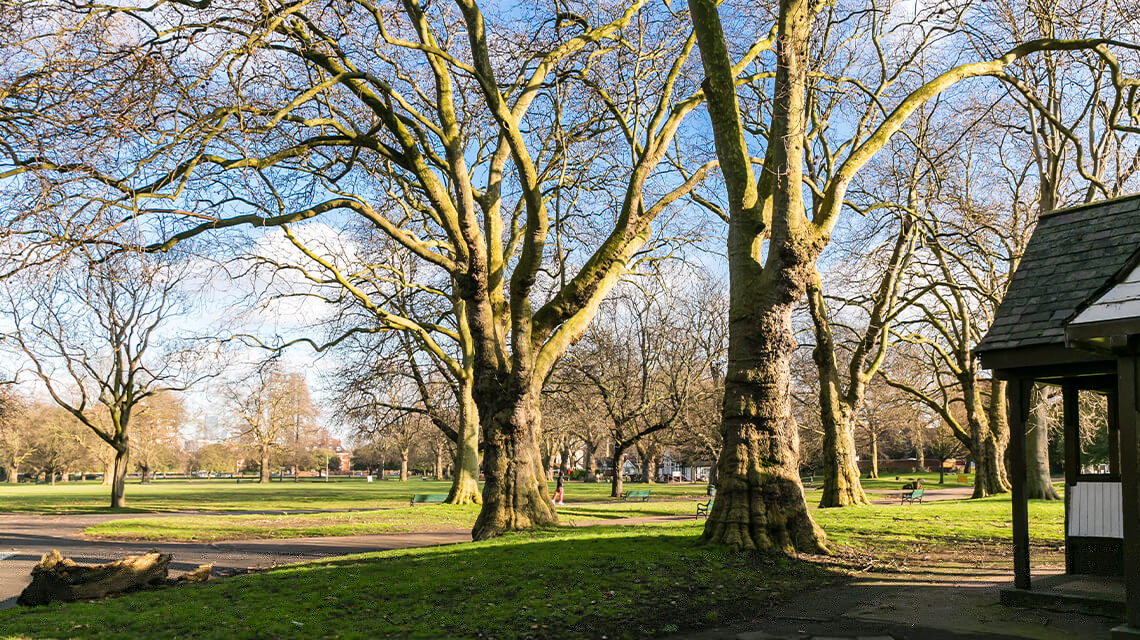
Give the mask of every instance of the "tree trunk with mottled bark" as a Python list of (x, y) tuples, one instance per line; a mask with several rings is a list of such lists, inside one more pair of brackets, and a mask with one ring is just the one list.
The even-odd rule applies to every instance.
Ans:
[[(1026, 495), (1028, 499), (1056, 500), (1060, 499), (1053, 485), (1050, 472), (1048, 451), (1049, 445), (1049, 414), (1050, 404), (1055, 395), (1054, 387), (1038, 384), (1033, 387), (1030, 400), (1032, 409), (1026, 422), (1025, 456), (1026, 460)], [(1018, 455), (1015, 450), (1010, 455)]]
[[(501, 393), (502, 387), (484, 397), (480, 404), (480, 415), (486, 415), (489, 422), (486, 430), (484, 459), (485, 479), (482, 508), (473, 529), (473, 539), (480, 540), (499, 535), (505, 532), (558, 524), (557, 516), (547, 490), (546, 472), (543, 468), (539, 444), (540, 420), (536, 389), (524, 377), (524, 391)], [(521, 382), (515, 377), (514, 384)]]
[[(802, 194), (806, 81), (812, 9), (808, 0), (781, 0), (777, 21), (776, 66), (769, 137), (762, 177), (754, 183), (742, 131), (734, 75), (715, 1), (689, 0), (706, 76), (704, 82), (717, 152), (729, 194), (728, 266), (730, 281), (728, 366), (725, 380), (723, 422), (724, 445), (718, 465), (719, 490), (705, 526), (703, 540), (741, 550), (772, 550), (815, 553), (825, 551), (824, 534), (809, 515), (798, 471), (798, 439), (790, 405), (790, 359), (796, 347), (791, 319), (792, 311), (802, 297), (822, 245), (806, 221)], [(761, 243), (768, 238), (767, 255), (761, 256)], [(772, 226), (764, 225), (768, 212)]]
[(400, 482), (406, 482), (408, 479), (408, 470), (409, 450), (406, 448), (401, 448), (400, 452), (401, 456), (399, 479)]
[(584, 482), (589, 483), (597, 483), (597, 463), (595, 455), (595, 446), (593, 442), (585, 441), (585, 457), (584, 464), (586, 471)]
[(262, 447), (260, 450), (259, 463), (259, 483), (269, 483), (271, 478), (270, 475), (269, 451), (267, 447)]
[(879, 459), (878, 436), (878, 432), (872, 428), (869, 429), (870, 435), (870, 463), (869, 478), (875, 479), (879, 478), (879, 467), (878, 463)]
[(624, 490), (623, 484), (624, 480), (622, 470), (625, 460), (625, 454), (624, 450), (620, 450), (615, 447), (615, 450), (611, 460), (613, 475), (611, 482), (611, 497), (620, 497)]
[(478, 504), (482, 502), (478, 484), (480, 460), (479, 451), (479, 435), (480, 431), (478, 410), (472, 394), (472, 384), (468, 381), (463, 381), (456, 447), (456, 454), (453, 473), (452, 484), (447, 501), (452, 504)]
[(125, 501), (125, 479), (128, 471), (129, 457), (129, 448), (126, 442), (122, 442), (116, 449), (116, 455), (114, 459), (113, 477), (111, 495), (111, 508), (123, 508), (126, 506)]
[[(1005, 444), (1008, 440), (1008, 424), (1005, 418), (1005, 382), (994, 381), (988, 405), (982, 401), (973, 375), (967, 374), (963, 378), (963, 394), (966, 399), (967, 420), (970, 427), (971, 447), (975, 465), (975, 483), (972, 498), (979, 498), (1008, 492), (1010, 487), (1007, 478), (1004, 459)], [(1001, 437), (1004, 429), (1005, 437)]]
[(870, 504), (861, 485), (855, 444), (854, 419), (848, 407), (844, 406), (838, 411), (823, 409), (821, 402), (821, 408), (823, 415), (823, 472), (824, 478), (819, 507), (824, 508), (853, 506)]

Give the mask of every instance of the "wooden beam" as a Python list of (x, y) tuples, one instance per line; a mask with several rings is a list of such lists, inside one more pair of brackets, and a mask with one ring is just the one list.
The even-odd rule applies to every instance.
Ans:
[(1125, 594), (1126, 600), (1126, 622), (1133, 627), (1140, 627), (1140, 494), (1138, 466), (1137, 414), (1140, 407), (1140, 393), (1137, 388), (1138, 381), (1137, 368), (1140, 360), (1137, 356), (1129, 354), (1118, 358), (1118, 415), (1120, 439), (1120, 458), (1122, 493)]
[(1120, 438), (1119, 401), (1118, 389), (1114, 387), (1107, 395), (1107, 430), (1109, 453), (1109, 473), (1115, 475), (1120, 475)]
[(1069, 522), (1072, 488), (1078, 481), (1080, 473), (1079, 397), (1079, 389), (1077, 383), (1072, 379), (1066, 379), (1062, 385), (1063, 411), (1063, 434), (1064, 456), (1065, 486), (1064, 498), (1065, 504), (1065, 536), (1066, 540), (1065, 553), (1066, 573), (1072, 573), (1075, 567), (1074, 552), (1068, 541)]
[(978, 354), (983, 368), (995, 370), (995, 374), (1009, 375), (1009, 379), (1019, 376), (1029, 376), (1040, 377), (1056, 370), (1063, 373), (1067, 369), (1072, 374), (1097, 373), (1111, 370), (1113, 361), (1112, 357), (1068, 348), (1062, 343), (1057, 344), (979, 351)]
[(1007, 387), (1010, 442), (1012, 521), (1014, 576), (1014, 587), (1020, 589), (1030, 589), (1029, 543), (1026, 483), (1026, 423), (1028, 419), (1030, 391), (1034, 381), (1028, 378), (1012, 380)]

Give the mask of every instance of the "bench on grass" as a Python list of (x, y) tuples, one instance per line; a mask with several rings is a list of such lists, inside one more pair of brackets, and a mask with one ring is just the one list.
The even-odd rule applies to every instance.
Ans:
[(923, 489), (916, 489), (908, 492), (905, 492), (900, 495), (900, 504), (913, 503), (915, 502), (922, 503), (924, 491)]
[(703, 516), (707, 518), (714, 502), (715, 498), (710, 498), (707, 502), (703, 503), (698, 503), (696, 507), (696, 511), (695, 518)]
[(411, 499), (411, 506), (415, 506), (416, 504), (437, 503), (443, 503), (447, 498), (447, 494), (414, 494)]
[(621, 497), (621, 500), (634, 500), (639, 499), (643, 501), (648, 501), (652, 491), (645, 489), (647, 490), (635, 490), (624, 492)]

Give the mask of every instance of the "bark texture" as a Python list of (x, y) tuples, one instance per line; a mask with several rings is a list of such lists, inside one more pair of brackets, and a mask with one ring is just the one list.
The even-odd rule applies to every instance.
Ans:
[(962, 377), (964, 396), (974, 399), (967, 401), (967, 418), (970, 429), (971, 449), (975, 464), (975, 484), (972, 497), (979, 498), (1008, 492), (1010, 488), (1005, 465), (1005, 450), (1008, 443), (1008, 423), (1005, 416), (1005, 382), (993, 381), (988, 404), (982, 402), (979, 391), (974, 383), (976, 376)]
[(615, 448), (615, 452), (611, 460), (612, 470), (613, 476), (611, 482), (611, 497), (620, 497), (624, 490), (623, 483), (624, 481), (622, 471), (625, 460), (625, 455), (624, 450), (619, 450)]
[(483, 505), (472, 532), (473, 539), (478, 540), (494, 537), (504, 532), (558, 524), (557, 516), (547, 491), (545, 473), (542, 466), (538, 437), (540, 424), (535, 393), (528, 391), (504, 402), (501, 410), (491, 414), (491, 428), (487, 429), (484, 464), (486, 480), (483, 493)]
[(57, 550), (53, 550), (43, 556), (40, 562), (32, 571), (32, 583), (19, 595), (18, 604), (26, 606), (37, 606), (56, 601), (67, 602), (83, 599), (95, 599), (153, 584), (161, 584), (166, 580), (172, 555), (155, 552), (126, 557), (111, 563), (96, 565), (80, 565), (69, 559), (63, 558)]
[[(718, 464), (718, 493), (703, 533), (703, 540), (741, 550), (752, 550), (817, 553), (826, 550), (823, 532), (810, 517), (798, 473), (798, 442), (790, 405), (790, 359), (795, 347), (790, 314), (804, 293), (822, 244), (804, 218), (802, 183), (807, 48), (812, 16), (810, 4), (803, 0), (784, 0), (780, 3), (776, 47), (777, 63), (769, 138), (762, 177), (754, 182), (739, 113), (735, 79), (715, 1), (689, 0), (706, 76), (704, 83), (716, 147), (729, 198), (728, 262), (730, 282), (729, 321), (729, 351), (722, 418), (723, 448)], [(762, 264), (761, 244), (770, 239)]]
[(1057, 500), (1061, 499), (1053, 486), (1050, 473), (1048, 452), (1049, 442), (1049, 417), (1050, 405), (1056, 395), (1055, 387), (1035, 385), (1031, 393), (1030, 403), (1032, 408), (1026, 423), (1025, 455), (1026, 459), (1026, 495), (1028, 499)]
[(470, 381), (464, 381), (461, 398), (460, 415), (460, 422), (457, 434), (456, 453), (452, 482), (447, 502), (453, 504), (478, 504), (482, 502), (478, 484), (480, 462), (479, 457), (479, 414), (473, 397)]
[(125, 479), (128, 471), (129, 459), (129, 448), (126, 442), (122, 442), (121, 448), (117, 448), (113, 464), (114, 468), (113, 473), (111, 497), (111, 508), (123, 508), (126, 506), (125, 501)]

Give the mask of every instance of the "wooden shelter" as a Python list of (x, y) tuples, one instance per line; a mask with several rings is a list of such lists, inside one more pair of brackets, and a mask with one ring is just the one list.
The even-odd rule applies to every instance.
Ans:
[[(982, 363), (998, 379), (1008, 381), (1012, 515), (1015, 583), (1013, 593), (1021, 603), (1045, 591), (1031, 578), (1026, 488), (1025, 425), (1029, 410), (1029, 394), (1034, 382), (1061, 386), (1063, 398), (1065, 493), (1065, 555), (1067, 576), (1090, 576), (1094, 586), (1122, 583), (1125, 624), (1113, 631), (1113, 637), (1140, 637), (1140, 509), (1137, 426), (1140, 407), (1140, 194), (1049, 213), (1041, 218), (988, 333), (976, 348)], [(1079, 433), (1080, 391), (1098, 392), (1107, 396), (1109, 459), (1108, 468), (1096, 474), (1083, 465)]]

